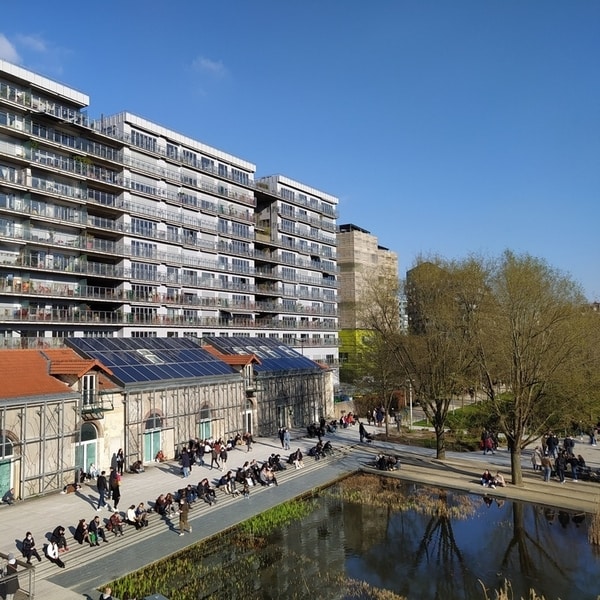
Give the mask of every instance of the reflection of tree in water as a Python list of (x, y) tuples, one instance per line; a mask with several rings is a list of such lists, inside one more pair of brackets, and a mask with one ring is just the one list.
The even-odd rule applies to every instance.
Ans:
[[(562, 562), (556, 559), (560, 554), (556, 552), (556, 548), (548, 544), (544, 530), (557, 519), (555, 509), (546, 507), (542, 510), (534, 510), (532, 506), (527, 507), (519, 502), (512, 502), (513, 518), (513, 533), (503, 554), (500, 568), (505, 572), (510, 571), (514, 572), (516, 566), (509, 564), (515, 559), (523, 579), (529, 581), (530, 585), (543, 579), (549, 570), (559, 575), (567, 577)], [(535, 528), (532, 533), (528, 532), (525, 525), (525, 515), (526, 507), (533, 511)], [(566, 526), (570, 517), (567, 512), (559, 511), (559, 522)]]
[[(468, 597), (481, 597), (481, 587), (467, 565), (466, 560), (456, 541), (453, 529), (453, 520), (470, 518), (476, 511), (478, 504), (472, 497), (462, 494), (456, 494), (441, 488), (408, 487), (394, 479), (389, 479), (368, 475), (346, 479), (342, 487), (342, 495), (346, 500), (380, 508), (387, 507), (387, 543), (392, 546), (399, 539), (406, 540), (412, 536), (418, 543), (408, 562), (408, 571), (402, 577), (401, 592), (415, 598), (420, 595), (436, 598), (452, 597), (457, 588), (468, 592)], [(372, 566), (374, 572), (395, 573), (398, 566), (393, 552), (369, 556), (366, 561), (377, 561)], [(407, 522), (402, 518), (409, 510), (427, 519), (421, 528), (418, 521), (410, 516)], [(406, 527), (410, 527), (411, 534), (407, 535)], [(370, 542), (378, 542), (374, 536)]]
[(455, 495), (447, 490), (431, 488), (427, 489), (421, 487), (417, 512), (430, 517), (416, 550), (408, 575), (408, 580), (412, 582), (419, 578), (419, 571), (423, 564), (433, 566), (436, 572), (435, 583), (436, 587), (435, 598), (448, 598), (457, 588), (462, 588), (469, 597), (475, 597), (478, 591), (477, 581), (470, 570), (464, 556), (455, 539), (453, 528), (453, 519), (466, 519), (472, 516), (476, 509), (475, 500), (465, 495)]

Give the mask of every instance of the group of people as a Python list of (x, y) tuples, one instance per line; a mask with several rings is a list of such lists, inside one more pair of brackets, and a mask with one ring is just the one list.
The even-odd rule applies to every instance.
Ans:
[[(273, 452), (266, 461), (248, 460), (236, 469), (228, 469), (212, 484), (207, 477), (202, 478), (197, 485), (185, 484), (175, 491), (159, 495), (154, 504), (149, 506), (142, 502), (132, 504), (123, 512), (119, 511), (125, 459), (120, 449), (114, 456), (109, 473), (91, 464), (84, 482), (91, 483), (93, 474), (98, 492), (97, 513), (106, 508), (111, 514), (105, 519), (96, 514), (89, 520), (81, 517), (71, 529), (72, 537), (63, 525), (56, 526), (48, 537), (48, 541), (39, 551), (31, 532), (27, 532), (19, 547), (28, 564), (33, 560), (41, 561), (43, 556), (59, 567), (65, 568), (64, 554), (70, 551), (69, 538), (81, 545), (95, 547), (109, 543), (108, 535), (123, 536), (125, 526), (141, 531), (148, 526), (154, 513), (169, 519), (179, 517), (179, 536), (192, 531), (188, 519), (191, 506), (198, 501), (207, 503), (211, 506), (217, 502), (217, 490), (222, 489), (226, 494), (248, 498), (253, 486), (278, 486), (276, 473), (286, 469), (285, 461), (280, 454)], [(227, 462), (227, 452), (236, 447), (245, 444), (248, 449), (247, 438), (238, 434), (226, 443), (221, 440), (192, 440), (181, 450), (180, 459), (186, 467), (185, 455), (189, 461), (190, 473), (192, 465), (205, 465), (211, 468), (225, 470)], [(310, 452), (316, 459), (332, 450), (330, 441), (319, 441)], [(304, 466), (302, 449), (298, 448), (289, 455), (287, 462), (299, 469)], [(284, 429), (281, 433), (283, 448), (289, 447), (289, 432)], [(165, 458), (163, 453), (156, 459), (162, 462)], [(77, 488), (82, 487), (76, 479)]]
[(400, 468), (400, 456), (380, 454), (375, 458), (375, 467), (379, 470), (385, 471), (389, 471), (396, 470)]
[(566, 436), (563, 440), (562, 445), (557, 435), (550, 431), (542, 438), (542, 445), (534, 448), (531, 459), (533, 469), (541, 471), (544, 481), (548, 482), (553, 476), (557, 478), (561, 484), (566, 482), (566, 475), (569, 471), (572, 482), (577, 482), (582, 476), (587, 474), (587, 466), (582, 454), (575, 455), (575, 439), (571, 436)]
[[(248, 452), (252, 450), (253, 438), (251, 434), (247, 433), (243, 435), (239, 433), (229, 439), (225, 442), (222, 438), (201, 440), (198, 438), (190, 440), (188, 444), (183, 446), (180, 451), (178, 457), (181, 468), (181, 474), (183, 478), (189, 477), (194, 466), (208, 466), (211, 470), (214, 468), (223, 471), (225, 471), (230, 452), (234, 449), (245, 445)], [(160, 462), (164, 461), (164, 455), (161, 450), (157, 455), (156, 460)]]
[(488, 469), (485, 469), (481, 477), (481, 485), (489, 488), (494, 489), (497, 487), (506, 487), (506, 481), (503, 475), (499, 472), (498, 470), (494, 476)]

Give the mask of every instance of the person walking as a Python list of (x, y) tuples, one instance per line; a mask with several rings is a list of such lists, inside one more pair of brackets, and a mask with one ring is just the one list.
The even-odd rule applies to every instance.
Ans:
[(97, 511), (101, 511), (104, 506), (108, 507), (105, 499), (108, 488), (108, 484), (106, 476), (105, 471), (101, 471), (97, 478), (97, 486), (99, 497)]
[(561, 484), (565, 484), (565, 477), (567, 461), (566, 460), (566, 453), (564, 450), (560, 450), (557, 457), (555, 462), (555, 466), (556, 474)]
[(283, 439), (284, 439), (284, 450), (290, 450), (290, 446), (291, 438), (289, 430), (285, 427)]
[(227, 450), (225, 446), (222, 446), (219, 457), (221, 462), (221, 471), (225, 471), (228, 458), (228, 454)]
[(210, 469), (212, 470), (214, 464), (217, 469), (220, 469), (219, 456), (220, 451), (217, 444), (215, 443), (212, 448), (211, 451), (211, 458)]
[(41, 558), (35, 546), (35, 541), (30, 531), (28, 531), (25, 538), (23, 539), (21, 549), (22, 547), (22, 554), (26, 559), (28, 564), (31, 564), (31, 558), (36, 557), (40, 563), (41, 562)]
[(186, 528), (190, 534), (192, 531), (192, 527), (188, 524), (189, 509), (189, 505), (184, 495), (183, 494), (179, 502), (179, 536), (183, 536)]
[(367, 437), (367, 433), (366, 428), (365, 428), (363, 423), (359, 421), (359, 431), (360, 441), (362, 444)]
[(252, 443), (253, 441), (252, 436), (250, 432), (247, 432), (245, 436), (245, 440), (247, 448), (247, 452), (250, 452), (252, 449)]
[(284, 442), (284, 437), (285, 429), (284, 427), (280, 427), (278, 433), (278, 434), (281, 444), (282, 449), (285, 449)]
[[(190, 473), (191, 462), (189, 454), (186, 448), (183, 448), (181, 455), (182, 478), (186, 478), (189, 477)], [(212, 469), (212, 462), (211, 467)]]
[(113, 511), (116, 512), (118, 511), (118, 505), (121, 497), (120, 482), (120, 476), (116, 470), (112, 470), (111, 475), (109, 479), (109, 484), (111, 492), (113, 503)]
[(119, 475), (123, 475), (125, 459), (124, 457), (124, 453), (122, 448), (120, 448), (117, 453), (116, 458), (116, 469)]

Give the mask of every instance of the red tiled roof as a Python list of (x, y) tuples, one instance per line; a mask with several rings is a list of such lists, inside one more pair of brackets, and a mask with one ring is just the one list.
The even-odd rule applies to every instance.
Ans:
[(0, 399), (5, 399), (35, 395), (68, 393), (72, 391), (67, 384), (50, 375), (50, 363), (43, 355), (42, 351), (36, 350), (0, 350)]
[(43, 352), (51, 360), (50, 371), (51, 375), (74, 375), (80, 378), (95, 367), (99, 368), (109, 374), (113, 374), (111, 370), (96, 359), (86, 359), (82, 358), (73, 350), (69, 348), (63, 348), (59, 349), (48, 349)]
[(254, 354), (224, 354), (209, 344), (201, 346), (204, 349), (230, 366), (246, 366), (251, 363), (262, 364), (258, 356)]
[(94, 368), (98, 368), (104, 374), (111, 375), (112, 371), (96, 360), (80, 358), (72, 349), (63, 349), (29, 350), (0, 350), (0, 400), (5, 399), (39, 395), (69, 393), (73, 392), (67, 383), (60, 380), (58, 376), (70, 375), (79, 378)]

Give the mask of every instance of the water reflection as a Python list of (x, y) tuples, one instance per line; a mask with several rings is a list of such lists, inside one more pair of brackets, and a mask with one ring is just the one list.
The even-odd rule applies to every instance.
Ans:
[(373, 476), (353, 475), (311, 501), (312, 512), (300, 520), (271, 534), (245, 537), (241, 532), (233, 530), (180, 553), (176, 562), (169, 558), (170, 569), (159, 569), (160, 576), (147, 574), (157, 593), (180, 600), (248, 598), (269, 599), (352, 600), (378, 597), (371, 591), (383, 590), (411, 600), (475, 600), (493, 597), (506, 579), (512, 583), (512, 599), (528, 598), (531, 587), (548, 600), (595, 600), (600, 590), (600, 558), (595, 556), (587, 540), (588, 525), (585, 514), (502, 500), (491, 495), (481, 497), (421, 486)]
[[(587, 529), (584, 513), (574, 514), (527, 504), (507, 502), (488, 496), (477, 500), (480, 504), (472, 517), (465, 521), (443, 513), (426, 514), (417, 510), (402, 510), (389, 515), (385, 535), (372, 536), (370, 546), (350, 556), (346, 566), (348, 574), (411, 598), (443, 598), (447, 600), (483, 598), (482, 586), (489, 590), (499, 588), (505, 578), (511, 581), (515, 598), (529, 597), (529, 589), (534, 588), (549, 600), (556, 598), (596, 598), (600, 587), (600, 563), (594, 555), (587, 541)], [(344, 528), (365, 531), (371, 529), (372, 512), (363, 511), (363, 519), (360, 523), (346, 506)]]

